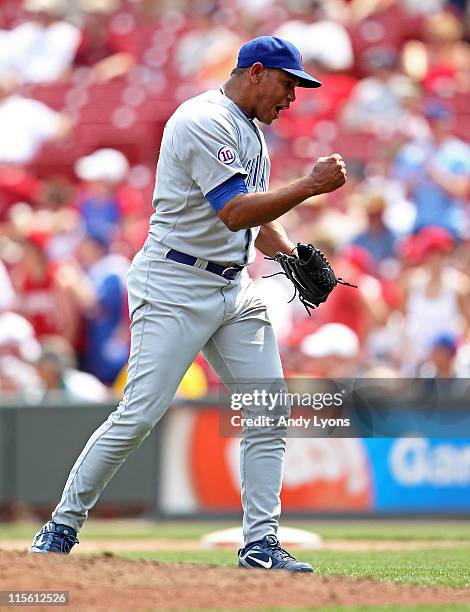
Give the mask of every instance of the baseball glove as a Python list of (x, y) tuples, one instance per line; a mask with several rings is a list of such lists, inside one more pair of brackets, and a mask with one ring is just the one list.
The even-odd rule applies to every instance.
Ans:
[(271, 277), (282, 273), (293, 283), (295, 291), (290, 303), (297, 295), (311, 317), (310, 309), (314, 309), (326, 300), (333, 289), (339, 284), (357, 288), (357, 286), (336, 277), (335, 273), (323, 253), (311, 244), (298, 243), (296, 248), (297, 254), (287, 255), (278, 251), (274, 257), (265, 258), (279, 263), (283, 271), (267, 276)]

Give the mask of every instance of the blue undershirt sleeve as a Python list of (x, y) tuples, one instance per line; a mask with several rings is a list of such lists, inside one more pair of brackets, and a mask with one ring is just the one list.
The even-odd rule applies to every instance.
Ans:
[(231, 199), (236, 195), (243, 193), (248, 193), (244, 180), (241, 174), (237, 174), (230, 178), (214, 189), (209, 192), (206, 197), (214, 211), (217, 212)]

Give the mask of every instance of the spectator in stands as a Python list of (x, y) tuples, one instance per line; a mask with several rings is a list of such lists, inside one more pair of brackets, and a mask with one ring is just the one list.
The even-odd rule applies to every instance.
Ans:
[(444, 335), (460, 338), (469, 329), (470, 315), (469, 297), (470, 293), (470, 278), (452, 267), (449, 257), (454, 247), (454, 241), (452, 235), (441, 227), (428, 227), (418, 234), (421, 251), (422, 265), (404, 277), (406, 331), (407, 337), (407, 351), (403, 358), (406, 364), (413, 366), (422, 362), (431, 349), (436, 339)]
[[(307, 199), (290, 216), (289, 222), (299, 241), (306, 242), (321, 242), (332, 243), (333, 248), (341, 248), (349, 244), (363, 227), (363, 220), (355, 208), (348, 209), (346, 202), (339, 198), (329, 198), (330, 194), (324, 194)], [(338, 235), (337, 227), (341, 227), (341, 234)], [(349, 195), (346, 188), (345, 199)], [(353, 177), (350, 182), (355, 182)]]
[[(78, 7), (81, 12), (81, 40), (74, 59), (74, 66), (86, 66), (92, 69), (92, 75), (95, 82), (101, 83), (125, 74), (135, 65), (135, 57), (136, 51), (131, 43), (126, 46), (121, 40), (119, 36), (113, 36), (113, 30), (110, 26), (110, 18), (120, 7), (120, 0), (78, 0)], [(132, 21), (132, 16), (128, 16)]]
[[(417, 81), (421, 82), (428, 93), (434, 95), (443, 95), (448, 96), (459, 92), (464, 93), (470, 91), (470, 47), (464, 39), (464, 22), (451, 12), (447, 11), (432, 12), (426, 19), (423, 34), (424, 41), (418, 40), (412, 40), (405, 43), (402, 52), (402, 63), (405, 73)], [(419, 3), (424, 5), (428, 3)]]
[(140, 166), (134, 166), (129, 173), (127, 180), (118, 187), (116, 194), (121, 215), (119, 224), (120, 232), (120, 239), (117, 251), (131, 259), (142, 247), (148, 233), (148, 225), (152, 199), (153, 185), (153, 173), (147, 168)]
[(408, 142), (416, 140), (425, 140), (430, 138), (430, 130), (428, 122), (424, 116), (423, 118), (421, 91), (417, 84), (409, 81), (407, 86), (402, 89), (402, 94), (401, 101), (403, 109), (403, 113), (398, 122), (396, 133), (394, 133), (394, 147), (402, 146)]
[(3, 261), (0, 258), (0, 312), (14, 309), (17, 300), (15, 291), (12, 283), (10, 277), (9, 273)]
[(410, 234), (413, 230), (416, 214), (415, 206), (411, 201), (403, 183), (397, 178), (392, 175), (395, 152), (386, 145), (377, 150), (374, 154), (374, 158), (367, 162), (364, 180), (356, 185), (349, 199), (350, 209), (361, 208), (355, 203), (360, 204), (369, 193), (380, 194), (386, 202), (386, 208), (384, 212), (387, 227), (397, 236), (404, 236)]
[(388, 258), (392, 258), (394, 254), (396, 238), (392, 232), (385, 226), (383, 215), (386, 204), (385, 200), (382, 195), (374, 194), (365, 197), (362, 203), (364, 211), (366, 215), (366, 229), (353, 239), (353, 244), (361, 247), (367, 250), (372, 256), (376, 264)]
[(348, 377), (357, 375), (359, 368), (360, 346), (358, 337), (350, 328), (345, 325), (337, 323), (330, 323), (321, 327), (314, 333), (304, 338), (300, 346), (301, 351), (305, 359), (302, 374), (314, 377), (337, 378)]
[(59, 175), (57, 176), (52, 176), (43, 182), (37, 197), (37, 208), (44, 211), (49, 211), (52, 213), (61, 211), (71, 206), (74, 198), (74, 186), (70, 179), (64, 176)]
[(369, 0), (365, 2), (362, 0), (350, 0), (347, 3), (348, 17), (348, 21), (352, 24), (363, 21), (369, 17), (374, 15), (374, 13), (381, 11), (396, 3), (396, 0)]
[(72, 124), (69, 118), (62, 114), (58, 113), (39, 101), (24, 97), (15, 93), (15, 87), (12, 81), (0, 81), (0, 164), (25, 164), (31, 161), (43, 144), (49, 141), (64, 139), (71, 133)]
[(430, 129), (430, 139), (423, 141), (416, 140), (406, 145), (398, 151), (391, 173), (395, 178), (404, 183), (416, 208), (415, 230), (430, 226), (441, 226), (457, 237), (461, 236), (468, 226), (468, 213), (464, 211), (463, 203), (470, 190), (470, 146), (452, 135), (452, 118), (448, 109), (441, 102), (429, 102), (425, 107), (425, 113)]
[(326, 71), (345, 71), (353, 66), (353, 50), (347, 30), (330, 16), (332, 3), (325, 0), (311, 0), (305, 3), (298, 18), (286, 22), (275, 31), (273, 35), (289, 40), (301, 50), (305, 63), (313, 62)]
[[(389, 372), (389, 374), (383, 374), (384, 379), (390, 375), (399, 376), (410, 372), (402, 372), (403, 356), (408, 350), (403, 313), (398, 309), (401, 304), (401, 299), (398, 304), (394, 304), (395, 308), (391, 308), (387, 318), (383, 325), (378, 326), (369, 333), (366, 338), (364, 344), (365, 360), (370, 369), (367, 371), (366, 376), (380, 377), (380, 371)], [(396, 296), (401, 298), (400, 293)]]
[(73, 254), (80, 232), (80, 218), (78, 212), (72, 207), (74, 190), (69, 180), (64, 177), (53, 177), (47, 180), (40, 181), (34, 190), (33, 205), (23, 202), (17, 202), (9, 208), (7, 216), (8, 222), (5, 226), (5, 232), (15, 239), (31, 233), (44, 236), (44, 243), (47, 257), (53, 265), (67, 260)]
[(0, 391), (1, 395), (10, 394), (20, 394), (27, 393), (31, 397), (40, 392), (40, 380), (32, 363), (38, 356), (40, 352), (40, 346), (35, 336), (33, 327), (25, 318), (15, 312), (5, 311), (0, 314)]
[(331, 261), (336, 273), (343, 278), (347, 278), (349, 282), (358, 285), (358, 289), (340, 287), (332, 293), (327, 301), (318, 312), (318, 318), (323, 323), (341, 323), (354, 331), (362, 344), (370, 332), (377, 327), (383, 325), (386, 321), (388, 313), (388, 308), (383, 296), (381, 284), (374, 276), (375, 269), (374, 262), (368, 251), (359, 246), (353, 245), (347, 247)]
[(242, 41), (238, 35), (216, 19), (218, 12), (217, 3), (209, 1), (196, 6), (191, 18), (192, 28), (180, 37), (175, 47), (174, 57), (175, 67), (183, 78), (195, 78), (201, 83), (213, 83), (217, 85), (236, 63), (236, 53)]
[(12, 205), (18, 202), (25, 202), (32, 203), (36, 201), (42, 188), (42, 183), (40, 179), (26, 171), (21, 167), (10, 165), (2, 165), (0, 161), (0, 222), (5, 221)]
[(122, 256), (109, 253), (107, 242), (101, 234), (95, 235), (91, 234), (84, 237), (77, 249), (77, 258), (93, 291), (92, 302), (88, 296), (84, 303), (86, 316), (85, 343), (83, 358), (84, 369), (93, 374), (106, 384), (112, 384), (128, 359), (129, 339), (126, 294), (126, 277), (130, 262)]
[(84, 181), (83, 189), (79, 196), (78, 203), (78, 209), (83, 220), (85, 232), (101, 239), (108, 244), (117, 235), (121, 213), (117, 192), (118, 187), (126, 177), (129, 167), (126, 157), (120, 152), (114, 149), (99, 149), (90, 155), (80, 158), (75, 165), (75, 171), (78, 177)]
[(425, 358), (423, 363), (419, 368), (418, 372), (420, 377), (431, 378), (453, 378), (456, 376), (455, 363), (455, 358), (457, 351), (457, 342), (455, 337), (449, 334), (442, 334), (434, 339), (432, 343), (428, 354)]
[(80, 30), (74, 25), (63, 20), (69, 9), (66, 0), (25, 0), (23, 6), (29, 14), (29, 20), (8, 31), (6, 36), (0, 38), (0, 78), (13, 77), (23, 83), (39, 83), (54, 82), (63, 77), (71, 66), (80, 41)]
[(404, 110), (402, 99), (408, 95), (412, 86), (408, 78), (398, 72), (398, 56), (395, 49), (387, 47), (372, 47), (365, 52), (362, 58), (365, 71), (369, 76), (361, 80), (352, 90), (350, 99), (346, 105), (342, 115), (342, 120), (345, 127), (352, 130), (372, 133), (382, 137), (394, 134), (400, 127)]
[(111, 396), (108, 390), (94, 375), (76, 370), (76, 362), (73, 347), (61, 336), (50, 336), (44, 338), (41, 344), (41, 352), (35, 364), (43, 386), (43, 400), (60, 399), (64, 398), (68, 400), (92, 402), (104, 402)]
[(271, 14), (273, 8), (274, 0), (235, 0), (235, 4), (239, 11), (242, 15), (246, 15), (250, 18), (259, 18), (260, 14), (269, 15)]
[[(58, 202), (52, 199), (55, 195), (50, 190), (50, 183), (44, 182), (34, 207), (24, 202), (19, 202), (10, 207), (4, 227), (4, 233), (14, 240), (18, 240), (21, 243), (24, 236), (33, 235), (33, 239), (39, 239), (45, 248), (44, 254), (49, 261), (50, 267), (54, 267), (55, 273), (60, 274), (62, 263), (68, 260), (74, 252), (77, 241), (81, 236), (79, 215), (72, 207), (69, 200), (59, 208), (48, 208), (58, 206)], [(21, 251), (23, 247), (16, 242), (14, 248)]]
[(49, 239), (48, 235), (38, 231), (30, 234), (20, 242), (22, 249), (21, 257), (12, 270), (12, 278), (17, 294), (17, 310), (31, 323), (38, 339), (45, 335), (56, 334), (62, 335), (70, 341), (75, 343), (78, 330), (78, 314), (75, 302), (71, 294), (61, 281), (60, 272), (60, 264), (49, 261), (47, 255), (47, 243)]

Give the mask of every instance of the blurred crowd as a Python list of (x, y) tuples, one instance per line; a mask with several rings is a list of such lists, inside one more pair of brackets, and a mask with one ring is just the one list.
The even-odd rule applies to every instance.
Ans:
[[(319, 245), (340, 277), (358, 285), (358, 289), (340, 286), (310, 318), (292, 294), (291, 285), (280, 276), (265, 278), (277, 270), (260, 255), (250, 271), (264, 296), (279, 340), (287, 376), (470, 377), (470, 146), (470, 9), (467, 0), (140, 0), (3, 0), (0, 10), (0, 392), (39, 401), (64, 393), (72, 399), (98, 401), (122, 393), (129, 343), (125, 281), (128, 264), (145, 239), (150, 214), (156, 160), (165, 120), (184, 99), (220, 84), (234, 67), (239, 46), (253, 36), (272, 34), (289, 39), (300, 48), (307, 69), (325, 84), (318, 90), (298, 90), (296, 103), (279, 121), (264, 130), (272, 160), (272, 187), (303, 175), (317, 156), (341, 152), (348, 167), (348, 183), (336, 192), (307, 201), (282, 219), (293, 240)], [(181, 396), (200, 397), (217, 382), (200, 356), (179, 388)]]

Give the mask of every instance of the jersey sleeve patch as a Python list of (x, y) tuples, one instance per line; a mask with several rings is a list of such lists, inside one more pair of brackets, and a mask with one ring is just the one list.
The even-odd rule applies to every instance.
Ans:
[(218, 160), (226, 165), (230, 165), (234, 162), (236, 158), (236, 154), (232, 148), (228, 146), (224, 146), (219, 149), (217, 155)]

